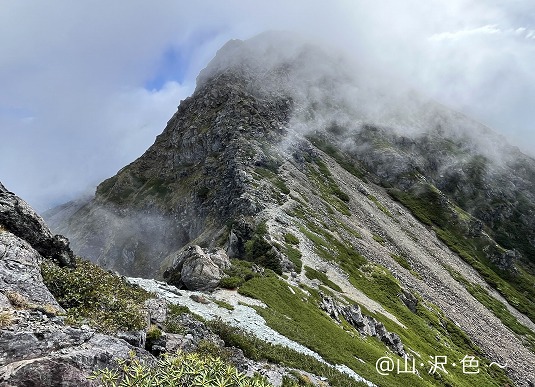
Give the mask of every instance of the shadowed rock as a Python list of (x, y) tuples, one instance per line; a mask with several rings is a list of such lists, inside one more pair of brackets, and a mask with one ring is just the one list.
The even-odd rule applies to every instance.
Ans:
[(60, 235), (53, 235), (48, 227), (40, 216), (23, 200), (8, 190), (0, 183), (0, 226), (9, 231), (21, 239), (27, 242), (40, 254), (46, 258), (53, 259), (61, 265), (74, 265), (74, 254), (70, 248), (68, 239)]

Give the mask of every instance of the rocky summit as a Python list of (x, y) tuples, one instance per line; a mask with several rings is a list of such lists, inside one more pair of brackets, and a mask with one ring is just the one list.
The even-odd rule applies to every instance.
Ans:
[[(103, 316), (95, 322), (81, 312), (95, 311), (72, 302), (68, 287), (57, 285), (78, 267), (83, 279), (97, 268), (75, 260), (64, 237), (53, 236), (39, 217), (4, 189), (0, 197), (0, 225), (7, 231), (1, 237), (25, 243), (5, 242), (11, 255), (27, 249), (33, 277), (39, 279), (39, 260), (45, 284), (33, 293), (52, 306), (78, 323), (125, 332), (110, 337), (138, 348), (138, 358), (150, 361), (178, 349), (219, 355), (243, 371), (265, 369), (266, 383), (287, 386), (307, 385), (448, 386), (533, 386), (535, 368), (535, 162), (490, 129), (419, 94), (339, 53), (286, 33), (266, 33), (246, 41), (233, 40), (224, 45), (198, 77), (195, 92), (183, 101), (153, 145), (139, 158), (97, 186), (94, 198), (68, 203), (43, 214), (52, 230), (69, 238), (73, 251), (99, 265), (103, 273), (118, 272), (109, 282), (128, 289), (135, 284), (152, 293), (121, 291), (130, 302), (106, 307), (120, 317), (134, 305), (143, 304), (149, 324), (131, 325)], [(63, 326), (59, 331), (79, 341), (82, 333)], [(126, 321), (136, 321), (134, 312)]]

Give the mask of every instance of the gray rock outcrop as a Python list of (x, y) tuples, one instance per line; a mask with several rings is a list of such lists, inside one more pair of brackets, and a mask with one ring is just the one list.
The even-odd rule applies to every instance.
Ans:
[(9, 232), (4, 231), (0, 231), (0, 291), (10, 302), (10, 306), (15, 307), (22, 307), (32, 304), (41, 307), (47, 306), (58, 311), (63, 310), (43, 283), (39, 265), (43, 258), (28, 243)]

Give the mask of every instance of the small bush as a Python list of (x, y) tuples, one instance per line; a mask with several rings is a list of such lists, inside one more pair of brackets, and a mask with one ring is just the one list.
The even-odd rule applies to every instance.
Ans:
[(253, 263), (251, 262), (235, 259), (231, 260), (231, 267), (224, 272), (228, 277), (223, 277), (220, 281), (219, 286), (223, 288), (231, 289), (235, 289), (237, 288), (247, 281), (260, 275), (258, 272), (253, 271)]
[(150, 351), (155, 344), (159, 341), (162, 336), (162, 331), (155, 325), (151, 325), (147, 331), (146, 334), (146, 338), (145, 349)]
[(171, 315), (179, 316), (183, 314), (190, 313), (191, 313), (189, 308), (186, 306), (185, 305), (169, 304), (168, 309), (168, 316)]
[(145, 314), (143, 310), (143, 303), (152, 296), (138, 286), (130, 284), (120, 277), (104, 270), (96, 265), (84, 260), (77, 259), (76, 268), (60, 267), (49, 261), (42, 262), (41, 269), (44, 283), (62, 307), (67, 310), (67, 322), (74, 324), (86, 322), (104, 332), (111, 332), (121, 330), (137, 330), (145, 327)]
[(267, 225), (264, 223), (259, 223), (252, 238), (245, 243), (245, 258), (249, 261), (256, 263), (272, 270), (279, 274), (282, 274), (282, 270), (279, 258), (273, 250), (273, 247), (265, 238), (268, 232)]

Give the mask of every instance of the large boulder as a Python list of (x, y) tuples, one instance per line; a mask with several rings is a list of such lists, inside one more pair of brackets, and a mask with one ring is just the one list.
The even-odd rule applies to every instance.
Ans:
[(62, 311), (62, 309), (44, 284), (42, 278), (39, 265), (43, 258), (25, 241), (7, 231), (0, 231), (0, 294), (7, 298), (13, 307), (23, 307), (32, 304), (43, 309), (47, 307), (54, 310)]
[(60, 235), (53, 235), (48, 227), (40, 216), (23, 200), (8, 190), (0, 183), (0, 227), (9, 231), (21, 239), (27, 242), (40, 254), (46, 258), (53, 259), (61, 265), (74, 265), (74, 255), (69, 246), (68, 239)]
[(173, 266), (163, 274), (169, 284), (173, 285), (191, 290), (209, 291), (215, 289), (224, 275), (224, 270), (230, 268), (230, 261), (225, 251), (220, 249), (213, 251), (209, 251), (202, 248), (200, 246), (194, 245), (181, 250), (175, 254)]

